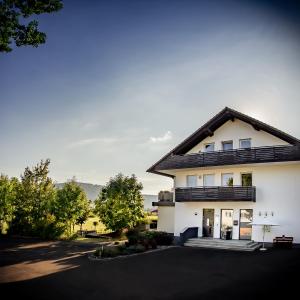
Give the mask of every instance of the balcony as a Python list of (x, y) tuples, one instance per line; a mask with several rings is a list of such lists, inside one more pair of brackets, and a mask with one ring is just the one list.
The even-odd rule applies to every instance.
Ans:
[(253, 186), (213, 186), (209, 187), (204, 187), (182, 188), (175, 188), (175, 202), (206, 202), (229, 201), (249, 201), (256, 202), (256, 188)]
[(218, 151), (202, 153), (179, 155), (171, 155), (159, 163), (155, 168), (155, 170), (165, 170), (176, 169), (191, 168), (212, 166), (231, 165), (241, 164), (262, 163), (273, 162), (296, 161), (300, 160), (300, 145), (292, 146), (279, 146), (263, 147), (239, 149), (236, 149), (224, 151)]
[(173, 202), (173, 193), (169, 191), (160, 191), (158, 195), (158, 202), (152, 202), (152, 206), (175, 206), (175, 202)]

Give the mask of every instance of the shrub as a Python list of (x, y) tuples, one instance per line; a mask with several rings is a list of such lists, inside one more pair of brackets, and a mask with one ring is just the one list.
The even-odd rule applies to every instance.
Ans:
[(104, 258), (109, 257), (115, 257), (121, 254), (121, 249), (118, 247), (100, 247), (102, 248), (97, 248), (94, 253), (95, 256)]
[(138, 243), (140, 236), (140, 231), (138, 229), (134, 228), (135, 229), (129, 229), (126, 234), (127, 240), (128, 238), (128, 244), (131, 245), (136, 245)]
[(149, 233), (155, 241), (156, 241), (157, 245), (165, 245), (167, 246), (172, 244), (173, 242), (173, 235), (166, 232), (158, 231), (151, 231), (153, 232), (149, 232)]

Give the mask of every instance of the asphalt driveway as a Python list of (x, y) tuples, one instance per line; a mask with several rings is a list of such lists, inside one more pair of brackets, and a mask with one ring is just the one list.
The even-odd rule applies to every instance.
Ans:
[(19, 296), (23, 299), (49, 299), (53, 300), (62, 299), (147, 299), (258, 299), (262, 298), (269, 299), (276, 296), (287, 296), (298, 290), (300, 269), (300, 249), (284, 250), (271, 249), (264, 253), (257, 251), (253, 253), (235, 252), (190, 248), (173, 248), (166, 250), (127, 258), (108, 261), (89, 261), (87, 255), (95, 247), (88, 245), (80, 246), (72, 243), (52, 242), (24, 239), (0, 239), (0, 293), (8, 292), (10, 297)]

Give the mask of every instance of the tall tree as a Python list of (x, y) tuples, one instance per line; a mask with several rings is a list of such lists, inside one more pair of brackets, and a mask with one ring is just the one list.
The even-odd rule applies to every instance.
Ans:
[(118, 174), (108, 182), (106, 186), (102, 190), (98, 198), (95, 202), (95, 212), (97, 213), (101, 220), (107, 228), (119, 233), (125, 228), (131, 228), (137, 225), (137, 224), (143, 217), (143, 198), (141, 192), (143, 188), (142, 184), (138, 181), (134, 174), (130, 177)]
[(4, 223), (8, 223), (12, 220), (15, 207), (14, 205), (17, 193), (17, 188), (19, 183), (16, 177), (11, 179), (7, 178), (9, 177), (2, 174), (0, 176), (0, 233), (1, 235)]
[(49, 215), (52, 215), (52, 206), (55, 199), (56, 190), (52, 181), (48, 176), (50, 160), (48, 159), (44, 161), (42, 159), (41, 162), (31, 169), (27, 166), (22, 176), (21, 174), (21, 183), (18, 189), (15, 205), (15, 217), (12, 223), (12, 231), (24, 234), (28, 234), (39, 235), (41, 231), (48, 223)]
[(72, 232), (72, 226), (77, 222), (79, 218), (83, 217), (87, 210), (89, 203), (86, 195), (84, 191), (76, 182), (77, 181), (72, 180), (72, 181), (66, 183), (62, 188), (57, 191), (57, 198), (55, 204), (55, 214), (58, 220), (67, 224), (67, 234), (70, 236)]
[(0, 52), (9, 52), (13, 50), (10, 46), (13, 39), (17, 47), (29, 45), (36, 47), (46, 41), (46, 33), (38, 31), (38, 20), (33, 20), (26, 24), (21, 24), (20, 21), (23, 21), (33, 15), (37, 15), (45, 13), (51, 13), (62, 9), (63, 5), (61, 0), (0, 0)]

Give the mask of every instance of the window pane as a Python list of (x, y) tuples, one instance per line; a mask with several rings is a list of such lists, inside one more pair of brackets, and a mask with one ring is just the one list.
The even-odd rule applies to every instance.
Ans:
[(241, 177), (242, 175), (242, 186), (252, 186), (252, 174), (250, 173), (246, 174), (242, 174)]
[(187, 178), (187, 186), (190, 187), (196, 187), (197, 185), (197, 176), (193, 175), (188, 175)]
[(240, 140), (240, 148), (251, 148), (251, 139), (242, 139), (244, 140)]
[(214, 174), (205, 174), (203, 178), (203, 185), (206, 186), (214, 186)]
[(209, 143), (211, 144), (206, 144), (205, 147), (205, 151), (207, 152), (214, 151), (214, 143)]
[(225, 173), (227, 174), (222, 174), (222, 185), (225, 186), (233, 186), (233, 173)]
[(228, 150), (232, 150), (233, 148), (233, 142), (232, 141), (228, 141), (226, 142), (222, 142), (223, 148), (223, 150), (226, 150), (224, 151)]

